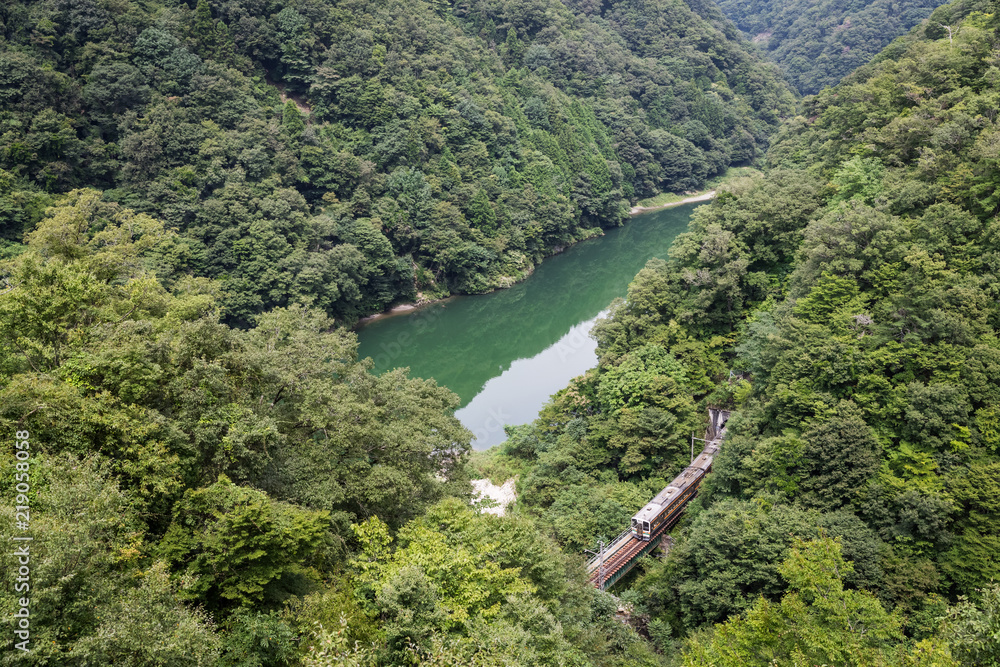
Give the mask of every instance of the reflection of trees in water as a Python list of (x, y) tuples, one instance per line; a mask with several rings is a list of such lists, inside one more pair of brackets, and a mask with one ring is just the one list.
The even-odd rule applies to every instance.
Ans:
[(542, 263), (531, 278), (511, 288), (486, 295), (462, 297), (435, 304), (408, 315), (377, 320), (360, 331), (360, 355), (375, 357), (377, 372), (393, 367), (410, 366), (412, 376), (433, 378), (458, 393), (464, 405), (481, 390), (486, 381), (509, 368), (513, 360), (533, 357), (559, 340), (575, 325), (594, 317), (616, 297), (623, 296), (634, 275), (654, 256), (665, 257), (671, 241), (686, 225), (692, 207), (682, 207), (643, 216), (620, 228), (612, 229), (605, 236), (578, 244)]

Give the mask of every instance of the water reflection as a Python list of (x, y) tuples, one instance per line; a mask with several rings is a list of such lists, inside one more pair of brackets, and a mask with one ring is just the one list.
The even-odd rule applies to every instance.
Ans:
[[(499, 432), (499, 440), (489, 437), (490, 444), (503, 440), (502, 428), (491, 428), (493, 422), (523, 423), (531, 420), (550, 395), (596, 363), (594, 342), (584, 335), (598, 314), (615, 298), (624, 295), (632, 278), (651, 257), (665, 257), (675, 235), (684, 230), (694, 205), (639, 216), (623, 227), (608, 231), (604, 236), (575, 245), (563, 253), (544, 261), (529, 279), (509, 289), (486, 295), (461, 297), (431, 305), (408, 314), (372, 321), (359, 331), (360, 355), (374, 358), (376, 372), (408, 365), (411, 376), (433, 378), (459, 395), (463, 408), (455, 413), (472, 431)], [(587, 341), (567, 354), (569, 338)], [(489, 446), (477, 441), (477, 448)]]

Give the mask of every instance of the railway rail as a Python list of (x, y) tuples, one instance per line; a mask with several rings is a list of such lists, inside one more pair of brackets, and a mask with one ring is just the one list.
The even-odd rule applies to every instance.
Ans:
[(642, 557), (655, 549), (666, 530), (677, 521), (689, 502), (697, 496), (702, 480), (710, 470), (725, 434), (725, 424), (729, 416), (728, 410), (709, 409), (710, 423), (706, 432), (705, 447), (697, 457), (692, 456), (692, 463), (632, 518), (631, 526), (623, 532), (586, 564), (590, 583), (602, 591), (612, 585), (631, 570)]

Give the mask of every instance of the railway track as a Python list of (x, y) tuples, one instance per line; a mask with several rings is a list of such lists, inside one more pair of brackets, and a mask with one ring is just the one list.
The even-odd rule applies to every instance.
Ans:
[(649, 541), (632, 537), (608, 556), (603, 565), (594, 569), (589, 578), (589, 582), (596, 587), (603, 590), (602, 573), (604, 582), (615, 579), (619, 571), (626, 567), (643, 551), (649, 548), (657, 542), (668, 526), (664, 524)]
[(690, 501), (697, 496), (703, 479), (711, 471), (711, 467), (725, 434), (725, 425), (729, 417), (729, 411), (716, 408), (709, 408), (710, 425), (706, 432), (705, 447), (698, 457), (694, 457), (694, 436), (692, 435), (692, 463), (632, 518), (632, 525), (611, 542), (608, 548), (604, 549), (587, 563), (588, 578), (591, 584), (601, 590), (614, 583), (628, 572), (640, 557), (653, 551), (664, 532), (678, 520)]

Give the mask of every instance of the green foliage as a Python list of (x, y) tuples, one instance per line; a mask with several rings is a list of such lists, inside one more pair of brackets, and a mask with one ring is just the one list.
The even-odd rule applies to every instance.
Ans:
[[(172, 666), (186, 664), (214, 666), (221, 646), (210, 618), (204, 611), (185, 606), (178, 598), (177, 585), (162, 562), (141, 563), (140, 559), (147, 550), (145, 526), (133, 500), (111, 476), (107, 459), (95, 454), (83, 458), (70, 454), (47, 456), (33, 448), (29, 466), (31, 493), (30, 591), (15, 592), (16, 568), (6, 568), (0, 579), (5, 584), (0, 599), (5, 615), (12, 616), (21, 597), (30, 598), (31, 640), (27, 663), (14, 650), (6, 651), (0, 664), (108, 664)], [(25, 533), (14, 529), (15, 513), (12, 505), (2, 510), (2, 531), (5, 542), (16, 544), (11, 538)], [(9, 455), (1, 466), (9, 488), (14, 488), (14, 457)], [(32, 433), (32, 447), (41, 443)]]
[(841, 404), (838, 416), (814, 425), (801, 436), (805, 442), (799, 467), (801, 477), (799, 497), (804, 504), (831, 510), (856, 503), (865, 486), (877, 473), (880, 467), (880, 449), (874, 432), (849, 404)]
[(231, 666), (263, 667), (293, 664), (295, 658), (297, 637), (290, 625), (274, 613), (240, 611), (235, 613), (227, 619), (225, 640), (220, 665), (227, 667)]
[(974, 464), (949, 479), (950, 485), (949, 489), (960, 508), (955, 526), (956, 537), (954, 546), (943, 555), (942, 568), (955, 585), (956, 590), (967, 594), (973, 590), (986, 585), (1000, 577), (1000, 561), (996, 556), (998, 544), (997, 527), (1000, 520), (1000, 505), (997, 501), (1000, 491), (1000, 463), (994, 461), (988, 464)]
[[(406, 1), (400, 6), (277, 2), (264, 8), (199, 1), (193, 7), (125, 2), (119, 8), (71, 7), (47, 0), (36, 7), (18, 3), (6, 17), (0, 59), (0, 221), (3, 239), (16, 241), (36, 223), (48, 196), (87, 186), (101, 191), (105, 199), (157, 217), (179, 233), (162, 277), (190, 274), (221, 280), (224, 322), (248, 329), (262, 311), (295, 305), (319, 308), (345, 325), (423, 290), (437, 294), (486, 292), (509, 284), (554, 250), (625, 221), (629, 200), (699, 186), (731, 164), (759, 159), (780, 116), (792, 113), (793, 97), (776, 72), (727, 30), (680, 2), (614, 9), (615, 18), (553, 0), (522, 6)], [(385, 241), (374, 256), (353, 235), (355, 225), (371, 226)], [(707, 94), (696, 81), (713, 82)]]
[[(724, 0), (718, 6), (739, 28), (757, 43), (781, 66), (789, 80), (803, 94), (815, 94), (825, 87), (835, 85), (844, 77), (876, 56), (896, 38), (924, 21), (940, 3), (934, 0), (919, 0), (902, 3), (892, 3), (881, 0), (859, 3), (850, 3), (839, 0), (826, 0), (814, 3), (761, 1), (749, 3)], [(947, 31), (932, 19), (924, 29), (929, 38), (936, 39), (947, 36)]]
[(743, 616), (717, 626), (711, 636), (692, 640), (685, 649), (684, 665), (740, 665), (762, 660), (772, 664), (806, 665), (811, 664), (885, 664), (891, 641), (901, 639), (899, 618), (888, 613), (870, 592), (844, 589), (844, 577), (852, 572), (851, 562), (843, 559), (839, 542), (826, 537), (808, 542), (798, 541), (779, 569), (791, 589), (777, 605), (762, 598)]
[(815, 324), (824, 324), (832, 314), (841, 309), (853, 305), (859, 293), (857, 284), (853, 278), (847, 277), (842, 278), (825, 272), (812, 288), (808, 294), (797, 302), (794, 311), (795, 315), (808, 322)]
[(992, 584), (980, 591), (975, 600), (970, 600), (963, 597), (957, 605), (950, 610), (945, 627), (945, 631), (950, 640), (953, 652), (961, 665), (981, 665), (985, 667), (994, 667), (1000, 663), (1000, 644), (998, 640), (1000, 628), (1000, 586)]
[(318, 551), (327, 535), (326, 529), (329, 515), (323, 512), (311, 512), (269, 499), (264, 493), (235, 485), (222, 475), (214, 485), (196, 491), (188, 490), (174, 506), (174, 518), (159, 547), (160, 554), (177, 570), (185, 573), (192, 581), (183, 591), (184, 596), (218, 608), (269, 605), (282, 601), (295, 588), (304, 586), (298, 580), (309, 578), (308, 561), (316, 559)]
[(832, 183), (838, 191), (832, 201), (842, 201), (857, 199), (867, 204), (872, 205), (883, 191), (883, 180), (885, 171), (881, 162), (876, 159), (856, 156), (843, 163), (838, 171), (833, 175)]
[(720, 622), (728, 616), (746, 611), (760, 596), (773, 600), (786, 590), (786, 582), (780, 575), (778, 565), (787, 558), (794, 539), (814, 535), (817, 526), (843, 540), (845, 552), (857, 563), (857, 571), (843, 575), (855, 587), (878, 587), (884, 576), (879, 561), (877, 536), (854, 515), (844, 512), (822, 514), (815, 510), (807, 511), (785, 504), (766, 505), (764, 500), (753, 502), (727, 500), (714, 504), (695, 518), (685, 540), (675, 546), (665, 570), (653, 572), (636, 585), (645, 596), (648, 613), (678, 627), (694, 628), (706, 622)]
[[(520, 473), (518, 517), (480, 516), (466, 505), (468, 434), (454, 418), (455, 395), (397, 369), (375, 378), (357, 358), (354, 335), (335, 327), (416, 292), (487, 291), (521, 274), (550, 251), (623, 221), (626, 201), (665, 189), (695, 188), (733, 162), (754, 160), (791, 99), (710, 7), (668, 2), (597, 7), (591, 3), (361, 4), (141, 6), (83, 9), (43, 2), (5, 12), (0, 65), (0, 213), (5, 241), (0, 300), (0, 423), (32, 432), (38, 531), (37, 664), (191, 664), (655, 664), (659, 661), (548, 537), (576, 552), (610, 537), (684, 465), (705, 404), (720, 396), (740, 399), (725, 445), (665, 564), (648, 564), (629, 599), (660, 644), (707, 623), (724, 623), (689, 640), (686, 660), (714, 663), (954, 664), (933, 626), (945, 595), (969, 595), (996, 574), (998, 353), (995, 16), (974, 2), (940, 8), (933, 19), (955, 29), (949, 41), (918, 30), (785, 125), (769, 155), (770, 173), (733, 182), (697, 212), (666, 260), (652, 260), (595, 330), (601, 363), (555, 396), (536, 423), (513, 429), (504, 453)], [(950, 615), (955, 657), (972, 665), (989, 649), (990, 591), (975, 608), (961, 602)], [(841, 539), (801, 543), (819, 528)], [(15, 603), (6, 580), (3, 608)]]
[[(146, 216), (100, 202), (95, 192), (83, 192), (51, 214), (29, 237), (29, 249), (6, 265), (11, 286), (0, 301), (0, 329), (5, 335), (4, 419), (30, 427), (53, 451), (102, 452), (110, 458), (123, 484), (168, 517), (167, 507), (185, 487), (206, 487), (223, 474), (241, 484), (262, 488), (276, 497), (338, 514), (349, 522), (355, 513), (379, 511), (398, 526), (447, 493), (457, 491), (468, 434), (449, 413), (456, 398), (447, 390), (397, 371), (374, 378), (356, 358), (356, 340), (319, 312), (298, 308), (267, 313), (255, 330), (236, 332), (218, 322), (217, 287), (201, 280), (177, 280), (172, 295), (144, 268), (169, 251), (175, 237), (162, 233), (162, 226)], [(399, 497), (411, 499), (401, 507)]]
[[(234, 330), (219, 322), (217, 283), (174, 274), (165, 285), (156, 276), (175, 250), (179, 238), (150, 217), (102, 200), (95, 191), (75, 191), (47, 211), (22, 251), (1, 265), (8, 287), (0, 296), (0, 329), (3, 333), (0, 419), (10, 431), (30, 430), (33, 527), (47, 534), (32, 543), (32, 617), (37, 665), (78, 655), (76, 664), (237, 664), (294, 665), (298, 622), (293, 611), (278, 615), (282, 605), (321, 588), (344, 557), (350, 521), (375, 509), (398, 527), (444, 496), (469, 494), (463, 467), (469, 435), (452, 416), (456, 398), (446, 390), (398, 371), (375, 378), (356, 357), (356, 339), (321, 312), (297, 307), (262, 314), (253, 330)], [(374, 229), (359, 225), (356, 238), (378, 248)], [(13, 485), (14, 459), (9, 452), (2, 472)], [(15, 520), (11, 510), (3, 525), (8, 536)], [(1, 600), (6, 609), (16, 602), (9, 595)]]
[(194, 665), (203, 666), (215, 665), (219, 652), (219, 638), (211, 632), (212, 626), (206, 614), (200, 610), (191, 610), (179, 602), (176, 589), (172, 585), (165, 565), (157, 562), (145, 575), (139, 587), (128, 591), (102, 610), (104, 620), (94, 634), (83, 639), (71, 649), (74, 654), (79, 652), (96, 662), (125, 665), (129, 667)]
[[(377, 621), (383, 638), (373, 646), (350, 645), (346, 618), (339, 631), (315, 629), (315, 642), (304, 664), (348, 664), (493, 665), (590, 664), (584, 651), (601, 661), (611, 657), (610, 647), (592, 643), (617, 629), (626, 644), (640, 644), (634, 634), (612, 621), (613, 609), (592, 617), (586, 605), (599, 593), (584, 586), (577, 564), (567, 561), (540, 533), (536, 524), (523, 518), (478, 514), (462, 503), (451, 499), (434, 506), (422, 517), (405, 526), (394, 541), (377, 516), (352, 526), (362, 549), (354, 564), (362, 607)], [(591, 637), (579, 633), (588, 627)]]
[[(401, 6), (278, 2), (262, 9), (200, 1), (192, 7), (127, 2), (114, 12), (129, 19), (116, 23), (105, 8), (76, 9), (48, 2), (32, 10), (16, 5), (1, 52), (0, 169), (14, 181), (0, 188), (4, 238), (16, 240), (37, 221), (38, 198), (84, 186), (100, 189), (106, 199), (156, 216), (180, 233), (170, 270), (221, 279), (226, 322), (247, 329), (261, 311), (294, 305), (317, 307), (344, 324), (416, 295), (416, 288), (439, 294), (490, 291), (524, 275), (509, 267), (535, 264), (556, 249), (626, 220), (628, 200), (698, 186), (733, 163), (758, 159), (780, 116), (792, 113), (793, 98), (780, 77), (732, 33), (680, 2), (615, 10), (615, 19), (552, 0), (540, 0), (530, 8), (491, 3), (480, 6), (407, 0)], [(351, 236), (355, 223), (369, 224), (385, 237), (389, 258), (369, 255)], [(643, 23), (644, 38), (636, 39), (635, 21)], [(9, 211), (13, 202), (24, 202), (26, 211)], [(709, 94), (695, 81), (713, 81)], [(401, 189), (397, 173), (412, 181)], [(415, 273), (431, 277), (415, 286)]]
[[(637, 587), (659, 637), (730, 618), (726, 625), (692, 639), (691, 659), (714, 664), (777, 660), (779, 664), (953, 664), (960, 652), (937, 627), (944, 596), (969, 595), (995, 578), (996, 516), (991, 500), (996, 467), (993, 372), (998, 322), (995, 285), (996, 245), (989, 230), (997, 211), (977, 180), (992, 169), (990, 158), (973, 147), (992, 140), (995, 107), (994, 34), (986, 30), (975, 5), (959, 4), (938, 11), (953, 29), (953, 41), (930, 42), (916, 32), (836, 88), (807, 102), (807, 117), (787, 123), (768, 156), (773, 168), (763, 179), (722, 190), (713, 204), (699, 209), (689, 233), (676, 241), (669, 262), (650, 266), (638, 277), (629, 296), (597, 330), (602, 364), (615, 363), (643, 345), (662, 344), (688, 336), (704, 345), (721, 332), (731, 337), (716, 354), (750, 382), (687, 531), (682, 531), (666, 565), (650, 568)], [(783, 624), (809, 616), (814, 600), (800, 591), (790, 598), (773, 565), (786, 556), (790, 535), (804, 536), (816, 525), (841, 536), (857, 566), (844, 591), (867, 590), (908, 620), (907, 633), (922, 641), (910, 645), (894, 634), (871, 646), (819, 624), (801, 635)], [(766, 244), (749, 244), (751, 224), (758, 211), (787, 209), (808, 197), (812, 200), (789, 223), (780, 254)], [(795, 167), (815, 184), (804, 196), (779, 188)], [(734, 394), (726, 375), (716, 372), (711, 401)], [(685, 315), (694, 294), (703, 299), (692, 318)], [(981, 126), (968, 121), (966, 108), (981, 118)]]

